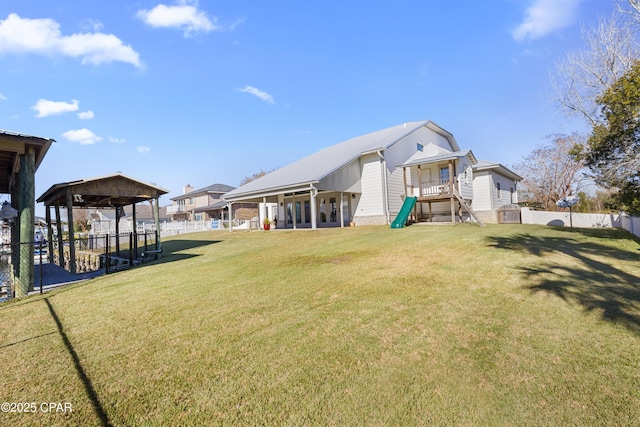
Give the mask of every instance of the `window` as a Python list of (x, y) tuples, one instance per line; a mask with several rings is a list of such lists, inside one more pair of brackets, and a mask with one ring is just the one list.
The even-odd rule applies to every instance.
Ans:
[(195, 199), (194, 197), (190, 197), (189, 200), (189, 204), (191, 205), (195, 204)]
[(497, 194), (497, 198), (500, 199), (501, 197), (501, 187), (500, 182), (497, 182), (496, 185)]
[(418, 143), (417, 144), (417, 151), (423, 152), (424, 150), (424, 146), (422, 144)]
[(336, 198), (332, 196), (329, 200), (330, 212), (330, 222), (336, 222), (337, 220), (337, 214), (336, 207), (337, 209)]
[(449, 168), (447, 167), (441, 167), (440, 170), (440, 183), (443, 184), (448, 183), (449, 181), (450, 176), (449, 173)]

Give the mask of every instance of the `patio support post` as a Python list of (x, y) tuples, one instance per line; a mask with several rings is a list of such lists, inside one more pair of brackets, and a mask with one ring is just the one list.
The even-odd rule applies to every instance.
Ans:
[(404, 192), (405, 198), (408, 196), (407, 187), (406, 167), (403, 167), (403, 174), (404, 188)]
[[(14, 222), (10, 229), (11, 235), (11, 252), (12, 278), (13, 282), (16, 282), (20, 274), (20, 241), (19, 216), (14, 219)], [(20, 212), (20, 175), (19, 173), (14, 176), (14, 180), (11, 191), (11, 205)], [(15, 288), (12, 287), (14, 295), (15, 297)]]
[(115, 241), (116, 249), (116, 256), (119, 256), (120, 248), (119, 237), (120, 227), (119, 229), (120, 217), (120, 211), (121, 207), (116, 205), (115, 210), (115, 235), (116, 243)]
[(74, 230), (73, 215), (73, 209), (71, 189), (69, 186), (66, 190), (67, 218), (68, 216), (69, 242), (69, 264), (71, 274), (76, 274), (75, 240)]
[[(154, 217), (156, 233), (156, 250), (159, 251), (161, 250), (161, 233), (160, 229), (159, 208), (159, 197), (154, 199), (153, 207), (154, 211)], [(158, 252), (155, 257), (158, 259), (162, 257), (162, 253)]]
[(53, 230), (52, 230), (50, 205), (45, 205), (45, 219), (47, 226), (47, 258), (49, 263), (53, 263)]
[(316, 217), (317, 213), (316, 204), (316, 199), (318, 192), (318, 190), (312, 185), (311, 184), (310, 194), (310, 198), (311, 198), (310, 202), (311, 216), (311, 227), (314, 231), (317, 227), (317, 219)]
[(58, 265), (64, 269), (64, 247), (63, 242), (62, 223), (60, 209), (60, 204), (56, 200), (55, 205), (55, 209), (56, 223), (58, 246)]
[(339, 208), (340, 214), (340, 224), (341, 228), (344, 228), (344, 219), (343, 204), (344, 206), (343, 192), (341, 192), (340, 195), (340, 210)]
[(15, 289), (16, 297), (20, 297), (27, 296), (29, 291), (33, 290), (34, 280), (34, 244), (33, 246), (35, 228), (34, 223), (35, 197), (35, 149), (32, 147), (27, 147), (24, 154), (20, 154), (20, 168), (19, 172), (20, 188), (19, 192), (20, 204), (18, 209), (19, 243), (18, 247), (20, 267)]
[(293, 229), (297, 229), (297, 207), (295, 197), (295, 191), (292, 195), (293, 216)]
[[(264, 217), (263, 219), (268, 219), (268, 212), (267, 201), (266, 196), (263, 196), (263, 205), (264, 213), (263, 211)], [(258, 225), (258, 228), (260, 228), (260, 225)], [(260, 217), (259, 220), (260, 222)]]
[(137, 224), (136, 205), (134, 202), (132, 205), (132, 230), (133, 234), (132, 247), (135, 259), (136, 258), (138, 257), (137, 245), (138, 243), (137, 234)]
[(232, 202), (228, 202), (227, 204), (228, 208), (228, 214), (229, 232), (233, 231), (232, 230), (232, 220), (233, 214), (232, 207), (233, 203)]
[(449, 159), (449, 166), (448, 164), (449, 172), (449, 191), (450, 201), (451, 221), (454, 225), (456, 221), (455, 216), (455, 206), (453, 188), (453, 179), (454, 175), (453, 166), (453, 161)]

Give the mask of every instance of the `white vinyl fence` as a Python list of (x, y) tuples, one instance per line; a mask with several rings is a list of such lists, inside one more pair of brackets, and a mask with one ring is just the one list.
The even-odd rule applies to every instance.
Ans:
[[(201, 221), (168, 221), (160, 223), (161, 238), (162, 237), (201, 231), (229, 229), (229, 221), (211, 220)], [(92, 233), (99, 234), (115, 233), (115, 222), (113, 221), (97, 221), (91, 224)], [(233, 229), (243, 229), (256, 228), (258, 224), (250, 221), (238, 220), (233, 220)], [(142, 233), (155, 231), (155, 224), (151, 223), (144, 223), (140, 222), (137, 226), (137, 233)], [(130, 222), (122, 220), (119, 229), (120, 233), (128, 233), (133, 231)]]
[(534, 211), (529, 208), (525, 207), (521, 209), (521, 220), (523, 224), (535, 224), (557, 226), (569, 226), (585, 228), (623, 228), (636, 236), (640, 236), (640, 218), (630, 216), (624, 213), (614, 214), (592, 214), (565, 212)]

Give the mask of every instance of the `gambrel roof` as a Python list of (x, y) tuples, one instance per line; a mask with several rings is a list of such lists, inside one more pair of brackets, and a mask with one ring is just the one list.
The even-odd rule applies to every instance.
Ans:
[(430, 121), (419, 121), (406, 123), (350, 139), (341, 143), (328, 147), (302, 159), (274, 171), (225, 194), (222, 198), (227, 201), (242, 200), (248, 197), (262, 195), (268, 192), (297, 191), (308, 190), (309, 185), (316, 183), (365, 154), (388, 149), (403, 138), (422, 127), (426, 127), (447, 139), (453, 150), (458, 151), (459, 147), (452, 134)]

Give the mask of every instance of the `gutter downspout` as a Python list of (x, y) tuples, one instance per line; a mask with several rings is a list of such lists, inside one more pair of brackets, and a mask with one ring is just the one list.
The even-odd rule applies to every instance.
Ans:
[(382, 153), (382, 150), (378, 150), (377, 153), (380, 158), (381, 162), (383, 182), (383, 196), (384, 198), (383, 203), (384, 213), (386, 220), (386, 224), (390, 224), (389, 210), (388, 189), (388, 179), (386, 167), (386, 161)]
[(317, 227), (317, 221), (316, 214), (317, 216), (316, 207), (316, 198), (318, 194), (318, 190), (312, 185), (314, 184), (310, 184), (311, 212), (311, 226), (314, 231)]

